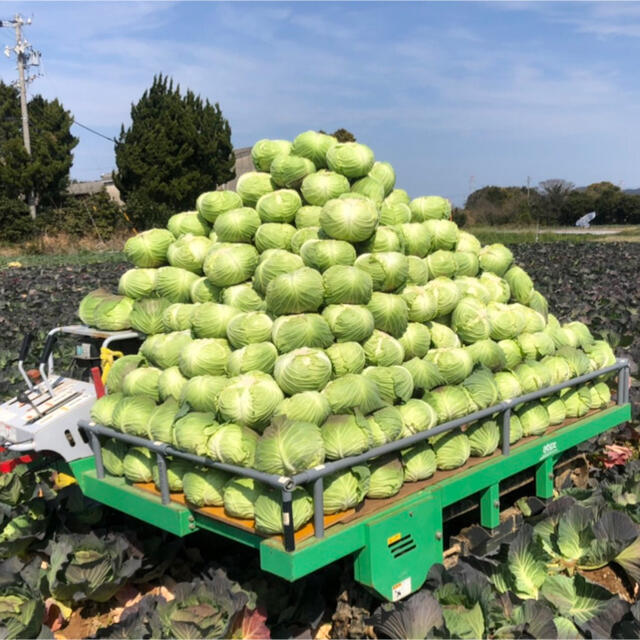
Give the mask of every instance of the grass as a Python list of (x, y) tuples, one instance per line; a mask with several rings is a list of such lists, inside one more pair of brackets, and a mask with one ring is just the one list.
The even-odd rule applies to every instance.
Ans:
[(576, 243), (599, 242), (640, 242), (640, 226), (613, 226), (593, 227), (593, 231), (607, 231), (603, 234), (583, 233), (576, 233), (576, 227), (570, 227), (548, 228), (542, 227), (538, 230), (534, 227), (488, 226), (472, 226), (464, 226), (465, 230), (473, 234), (484, 244), (495, 243), (512, 244), (542, 242), (563, 242)]
[(100, 251), (94, 252), (84, 251), (80, 251), (75, 253), (20, 255), (8, 257), (0, 255), (0, 269), (7, 268), (11, 266), (29, 267), (46, 266), (50, 267), (59, 266), (67, 266), (111, 262), (121, 262), (126, 260), (124, 253), (119, 251)]

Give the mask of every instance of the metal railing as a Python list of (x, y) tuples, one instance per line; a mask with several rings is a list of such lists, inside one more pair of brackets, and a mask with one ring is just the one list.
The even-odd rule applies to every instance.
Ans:
[(600, 377), (618, 372), (618, 378), (616, 402), (619, 406), (628, 403), (630, 379), (629, 364), (626, 359), (618, 359), (615, 364), (527, 394), (501, 402), (495, 405), (438, 425), (432, 428), (369, 450), (364, 453), (321, 464), (291, 477), (265, 473), (251, 468), (213, 461), (209, 458), (178, 450), (166, 443), (152, 441), (148, 439), (123, 433), (88, 421), (80, 421), (79, 426), (87, 433), (94, 457), (97, 478), (103, 478), (105, 473), (99, 436), (113, 438), (135, 446), (145, 447), (156, 454), (159, 478), (159, 487), (162, 504), (168, 504), (171, 500), (167, 472), (166, 457), (181, 458), (204, 467), (217, 469), (257, 480), (281, 492), (284, 541), (285, 550), (294, 552), (295, 546), (292, 501), (295, 488), (304, 485), (312, 484), (314, 508), (314, 536), (321, 539), (324, 535), (324, 477), (352, 467), (377, 457), (405, 449), (433, 437), (490, 416), (500, 416), (502, 441), (501, 446), (502, 455), (510, 456), (511, 414), (512, 409), (523, 403), (552, 395), (566, 388), (573, 387)]

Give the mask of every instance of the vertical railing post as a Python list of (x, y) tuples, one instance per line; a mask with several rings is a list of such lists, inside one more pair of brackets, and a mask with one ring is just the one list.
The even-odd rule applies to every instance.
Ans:
[(168, 480), (166, 459), (163, 453), (157, 452), (156, 453), (159, 481), (162, 504), (169, 504), (171, 500), (170, 497), (169, 485)]
[(506, 456), (510, 455), (510, 424), (511, 408), (509, 405), (502, 414), (502, 422), (501, 426), (502, 430), (502, 454)]
[(286, 551), (290, 552), (295, 550), (294, 527), (292, 505), (292, 492), (282, 489), (282, 516), (284, 539), (284, 546)]
[(323, 493), (323, 478), (319, 476), (313, 483), (314, 518), (314, 534), (316, 538), (324, 538), (324, 516)]
[(104, 478), (105, 474), (100, 442), (99, 438), (93, 431), (87, 430), (90, 446), (93, 452), (96, 472), (96, 477), (100, 479)]

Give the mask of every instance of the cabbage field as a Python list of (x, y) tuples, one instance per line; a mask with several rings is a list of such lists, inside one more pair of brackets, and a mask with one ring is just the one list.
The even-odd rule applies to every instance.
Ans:
[[(94, 405), (93, 420), (127, 434), (150, 438), (217, 461), (288, 476), (325, 462), (355, 455), (506, 400), (611, 364), (616, 353), (639, 361), (637, 245), (591, 244), (485, 245), (450, 220), (450, 203), (436, 195), (411, 198), (395, 185), (394, 169), (361, 143), (338, 143), (330, 136), (306, 131), (293, 141), (261, 140), (252, 149), (255, 171), (241, 176), (236, 190), (202, 193), (193, 211), (174, 214), (164, 229), (150, 229), (127, 240), (124, 260), (75, 266), (8, 268), (0, 271), (0, 315), (7, 327), (0, 339), (0, 394), (7, 395), (18, 387), (10, 362), (23, 331), (76, 321), (109, 330), (134, 328), (146, 336), (138, 354), (117, 359), (107, 378), (107, 395)], [(259, 637), (318, 632), (340, 636), (431, 637), (610, 637), (640, 629), (633, 584), (640, 578), (639, 518), (633, 499), (639, 476), (631, 466), (627, 476), (610, 470), (539, 511), (495, 556), (464, 559), (454, 569), (433, 568), (425, 588), (402, 604), (382, 607), (349, 580), (340, 562), (294, 587), (258, 572), (253, 560), (226, 541), (178, 542), (95, 505), (87, 505), (73, 488), (52, 484), (51, 473), (3, 475), (0, 502), (6, 505), (0, 555), (20, 557), (1, 569), (0, 594), (46, 604), (24, 616), (9, 608), (0, 617), (28, 638), (45, 621), (70, 637)], [(328, 515), (396, 494), (403, 485), (463, 466), (470, 457), (490, 456), (500, 445), (500, 426), (488, 419), (326, 478), (323, 507)], [(178, 458), (169, 462), (169, 485), (194, 505), (222, 507), (230, 518), (251, 519), (263, 535), (282, 532), (279, 496), (253, 480), (194, 465)], [(609, 386), (602, 380), (518, 407), (512, 417), (512, 443), (610, 403)], [(160, 483), (155, 458), (148, 450), (109, 439), (102, 444), (106, 471), (133, 482)], [(312, 519), (313, 500), (300, 486), (294, 491), (293, 516), (296, 529)], [(597, 587), (586, 572), (613, 570), (615, 579)], [(100, 565), (99, 579), (86, 563)]]

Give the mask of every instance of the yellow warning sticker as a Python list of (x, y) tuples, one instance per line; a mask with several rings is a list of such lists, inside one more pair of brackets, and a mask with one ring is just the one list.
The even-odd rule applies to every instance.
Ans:
[(387, 542), (388, 546), (396, 542), (402, 538), (401, 534), (400, 532), (395, 534), (388, 538)]

